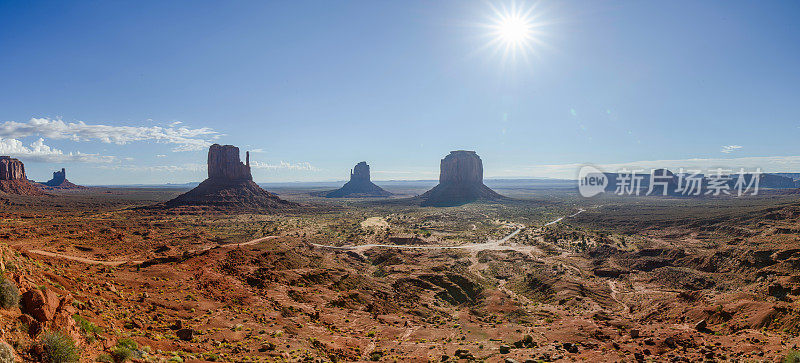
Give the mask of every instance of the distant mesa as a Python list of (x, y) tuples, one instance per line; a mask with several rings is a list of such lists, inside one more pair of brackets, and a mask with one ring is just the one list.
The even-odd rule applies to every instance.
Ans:
[(43, 183), (39, 183), (39, 186), (45, 189), (81, 189), (85, 188), (85, 187), (71, 183), (66, 177), (65, 167), (59, 171), (55, 171), (51, 180)]
[(495, 192), (483, 184), (483, 170), (482, 161), (475, 151), (458, 150), (451, 153), (441, 160), (439, 184), (419, 197), (423, 200), (421, 206), (434, 206), (438, 207), (455, 206), (477, 201), (494, 201), (505, 200), (509, 199)]
[(292, 205), (293, 203), (283, 200), (259, 187), (252, 179), (249, 158), (249, 152), (246, 153), (246, 163), (241, 163), (239, 148), (232, 145), (223, 145), (215, 144), (210, 146), (208, 154), (208, 178), (193, 189), (167, 202), (166, 207), (195, 206), (203, 206), (218, 209), (245, 209), (262, 210), (277, 209)]
[(20, 160), (6, 156), (0, 156), (0, 192), (8, 194), (27, 195), (43, 195), (44, 193), (26, 178), (24, 165)]
[[(613, 193), (621, 195), (660, 196), (685, 197), (704, 196), (715, 191), (708, 189), (715, 175), (710, 174), (674, 173), (667, 169), (656, 169), (647, 174), (638, 173), (634, 176), (628, 173), (603, 173), (610, 180), (604, 190), (608, 193)], [(760, 173), (758, 177), (758, 189), (794, 189), (800, 187), (800, 181), (792, 179), (790, 173)], [(729, 193), (737, 193), (737, 183), (744, 189), (750, 187), (748, 193), (754, 192), (755, 187), (754, 174), (750, 173), (739, 174), (736, 170), (724, 174), (720, 185)]]
[(354, 198), (377, 197), (387, 197), (393, 194), (370, 182), (370, 166), (364, 161), (355, 165), (350, 174), (350, 179), (342, 188), (325, 193), (324, 196), (328, 198)]

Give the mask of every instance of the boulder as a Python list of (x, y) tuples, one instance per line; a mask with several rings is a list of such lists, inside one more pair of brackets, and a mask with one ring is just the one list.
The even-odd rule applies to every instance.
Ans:
[(30, 315), (38, 321), (43, 323), (52, 320), (55, 315), (60, 303), (58, 296), (51, 290), (47, 289), (43, 290), (39, 289), (31, 289), (24, 293), (21, 298), (21, 302), (22, 312)]
[(451, 153), (441, 160), (439, 182), (437, 186), (420, 196), (423, 206), (455, 206), (477, 201), (495, 201), (507, 199), (492, 190), (483, 184), (483, 168), (482, 161), (475, 151), (458, 150)]
[(189, 328), (181, 328), (183, 329), (179, 329), (176, 333), (176, 336), (180, 339), (184, 341), (190, 341), (193, 339), (194, 335), (194, 330), (193, 330)]
[(330, 198), (348, 198), (371, 197), (387, 197), (393, 194), (383, 189), (371, 182), (370, 177), (370, 167), (366, 162), (362, 161), (357, 164), (350, 172), (350, 179), (342, 188), (332, 191), (323, 193), (323, 196)]

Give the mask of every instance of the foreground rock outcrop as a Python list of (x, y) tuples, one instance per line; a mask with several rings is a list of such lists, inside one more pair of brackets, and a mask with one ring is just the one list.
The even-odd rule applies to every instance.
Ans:
[(224, 145), (214, 144), (209, 148), (208, 159), (208, 178), (195, 188), (166, 203), (166, 207), (193, 206), (204, 206), (222, 209), (274, 209), (284, 207), (292, 204), (262, 189), (252, 179), (249, 160), (249, 151), (246, 155), (246, 163), (241, 163), (238, 147), (231, 145)]
[(458, 150), (452, 152), (441, 161), (439, 184), (419, 197), (423, 200), (421, 206), (455, 206), (477, 201), (490, 201), (503, 200), (507, 198), (495, 192), (483, 184), (483, 170), (482, 161), (475, 151)]
[(43, 183), (39, 183), (43, 188), (48, 189), (80, 189), (85, 187), (77, 185), (73, 183), (66, 179), (66, 175), (65, 168), (63, 168), (59, 171), (55, 171), (51, 180)]
[(6, 156), (0, 156), (0, 192), (2, 193), (24, 195), (40, 195), (45, 194), (35, 186), (26, 178), (24, 165), (20, 160)]
[(324, 196), (330, 198), (348, 198), (371, 197), (385, 197), (393, 195), (370, 181), (370, 170), (369, 166), (366, 162), (362, 161), (351, 170), (350, 179), (342, 188), (325, 193)]

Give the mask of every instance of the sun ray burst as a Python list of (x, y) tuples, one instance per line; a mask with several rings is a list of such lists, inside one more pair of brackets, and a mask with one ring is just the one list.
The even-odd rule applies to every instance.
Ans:
[(543, 44), (540, 38), (542, 34), (541, 28), (543, 23), (537, 19), (536, 5), (523, 6), (514, 2), (509, 5), (497, 7), (491, 4), (492, 14), (490, 21), (483, 26), (488, 30), (489, 39), (485, 47), (491, 49), (505, 61), (515, 62), (520, 59), (527, 61), (529, 55), (534, 54), (535, 46)]

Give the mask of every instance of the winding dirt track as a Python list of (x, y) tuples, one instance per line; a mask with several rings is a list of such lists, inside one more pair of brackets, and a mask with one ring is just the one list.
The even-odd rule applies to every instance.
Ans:
[[(380, 247), (400, 249), (421, 249), (425, 250), (434, 249), (459, 249), (475, 251), (488, 250), (512, 250), (520, 252), (530, 252), (536, 250), (534, 246), (519, 245), (515, 246), (507, 245), (503, 245), (527, 227), (521, 224), (508, 224), (505, 226), (512, 226), (517, 228), (513, 232), (498, 240), (490, 240), (484, 243), (470, 244), (452, 246), (432, 245), (416, 246), (402, 245), (374, 244), (339, 246), (326, 245), (311, 243), (314, 247), (338, 250), (346, 250), (361, 253), (371, 248)], [(543, 225), (543, 227), (555, 224), (561, 222), (563, 219), (575, 217), (586, 210), (580, 208), (577, 213), (567, 216), (558, 218)]]
[[(484, 243), (450, 246), (431, 245), (421, 246), (390, 245), (386, 244), (372, 244), (349, 246), (338, 246), (324, 245), (312, 243), (311, 245), (315, 247), (339, 250), (349, 250), (361, 253), (371, 248), (379, 247), (405, 249), (461, 249), (473, 251), (490, 250), (513, 250), (521, 252), (532, 252), (536, 247), (528, 246), (504, 246), (504, 244), (523, 230), (525, 226), (521, 224), (507, 224), (516, 228), (513, 232), (498, 240), (490, 240)], [(127, 263), (134, 264), (142, 263), (144, 261), (138, 260), (119, 260), (115, 261), (99, 260), (34, 249), (27, 252), (44, 256), (69, 260), (87, 264), (111, 266), (119, 266)], [(280, 236), (267, 236), (240, 243), (234, 243), (222, 245), (208, 245), (196, 250), (190, 250), (189, 252), (197, 253), (206, 251), (216, 247), (244, 246), (257, 244), (268, 239), (276, 238)], [(565, 218), (573, 218), (586, 210), (580, 208), (577, 213), (554, 220), (545, 224), (547, 226), (561, 222)]]
[[(145, 261), (137, 260), (129, 260), (115, 261), (97, 260), (74, 256), (39, 250), (27, 250), (27, 252), (50, 257), (60, 258), (83, 263), (87, 264), (111, 266), (117, 266), (128, 263), (133, 264), (139, 264)], [(207, 245), (197, 250), (191, 250), (187, 252), (198, 253), (203, 252), (218, 247), (244, 246), (257, 244), (266, 240), (279, 237), (277, 236), (268, 236), (241, 243), (235, 243), (220, 245)]]

